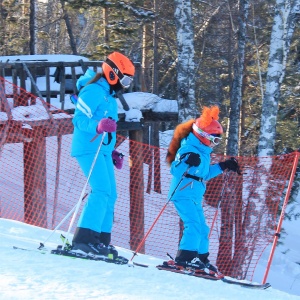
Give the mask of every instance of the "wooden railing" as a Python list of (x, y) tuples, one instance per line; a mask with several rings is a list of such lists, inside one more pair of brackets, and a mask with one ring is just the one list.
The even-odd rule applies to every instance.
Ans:
[[(102, 65), (102, 61), (86, 61), (80, 60), (76, 62), (65, 62), (61, 61), (57, 62), (39, 61), (23, 61), (7, 62), (0, 62), (0, 76), (6, 79), (16, 85), (41, 98), (51, 105), (51, 98), (57, 98), (59, 95), (60, 103), (60, 109), (65, 110), (65, 101), (69, 95), (77, 92), (76, 85), (77, 80), (88, 68), (92, 68), (95, 72)], [(128, 92), (141, 91), (141, 67), (140, 63), (134, 63), (136, 70), (133, 83)], [(7, 95), (14, 99), (14, 107), (22, 105), (18, 101), (19, 97), (17, 89), (12, 95)]]

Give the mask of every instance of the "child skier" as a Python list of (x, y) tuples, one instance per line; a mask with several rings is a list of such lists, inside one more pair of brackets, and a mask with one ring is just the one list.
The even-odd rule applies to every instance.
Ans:
[(175, 260), (176, 265), (184, 267), (191, 267), (202, 270), (209, 269), (211, 273), (218, 274), (217, 268), (210, 263), (208, 258), (209, 254), (209, 228), (206, 223), (202, 205), (202, 199), (206, 190), (205, 181), (217, 176), (227, 169), (235, 172), (239, 172), (239, 167), (237, 162), (234, 158), (212, 165), (210, 163), (210, 155), (214, 147), (220, 143), (223, 132), (223, 128), (218, 121), (219, 117), (219, 106), (214, 106), (210, 108), (204, 107), (202, 114), (198, 119), (188, 121), (176, 127), (173, 138), (169, 146), (167, 157), (167, 161), (171, 166), (172, 179), (169, 194), (174, 193), (171, 199), (184, 225), (184, 229)]

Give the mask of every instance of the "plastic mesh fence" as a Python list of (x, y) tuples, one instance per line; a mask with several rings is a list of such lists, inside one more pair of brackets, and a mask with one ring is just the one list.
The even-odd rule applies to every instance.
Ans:
[[(75, 159), (70, 156), (70, 145), (73, 131), (72, 116), (46, 104), (35, 96), (0, 78), (0, 185), (1, 189), (0, 200), (0, 217), (16, 220), (53, 230), (77, 203), (86, 180)], [(295, 153), (287, 155), (268, 157), (237, 157), (243, 171), (243, 176), (231, 172), (221, 175), (207, 183), (207, 191), (203, 203), (208, 224), (211, 228), (210, 239), (210, 259), (224, 274), (238, 278), (251, 280), (259, 258), (266, 247), (273, 239), (276, 228), (278, 207), (284, 190), (288, 183), (295, 157)], [(116, 170), (118, 197), (116, 205), (112, 241), (113, 245), (135, 250), (167, 201), (167, 195), (171, 176), (165, 160), (167, 150), (135, 142), (118, 135), (117, 150), (125, 154), (123, 170)], [(166, 259), (166, 252), (175, 257), (182, 230), (182, 225), (174, 208), (173, 203), (169, 203), (148, 237), (140, 252)], [(213, 164), (227, 158), (223, 156), (211, 155)], [(59, 230), (68, 230), (69, 219)]]

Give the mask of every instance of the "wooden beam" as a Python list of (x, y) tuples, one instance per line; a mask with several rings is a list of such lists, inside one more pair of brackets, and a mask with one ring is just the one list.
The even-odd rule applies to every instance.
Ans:
[[(143, 131), (142, 130), (138, 131), (129, 131), (129, 152), (131, 164), (130, 171), (130, 188), (129, 186), (130, 194), (130, 249), (134, 250), (138, 247), (144, 236), (144, 187), (143, 164), (143, 148), (142, 144), (143, 138)], [(140, 251), (141, 253), (145, 253), (145, 247), (144, 244)]]
[(47, 228), (47, 204), (46, 181), (46, 141), (41, 128), (34, 128), (34, 138), (29, 142), (24, 142), (23, 152), (24, 174), (24, 222), (30, 224), (45, 228)]

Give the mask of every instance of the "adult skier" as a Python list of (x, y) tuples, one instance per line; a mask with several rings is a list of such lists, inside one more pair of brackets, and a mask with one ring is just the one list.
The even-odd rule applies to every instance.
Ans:
[[(75, 157), (86, 177), (89, 175), (90, 170), (104, 133), (105, 135), (101, 148), (89, 180), (91, 191), (80, 217), (77, 226), (72, 242), (72, 251), (82, 252), (88, 254), (106, 256), (112, 254), (115, 258), (118, 254), (114, 246), (110, 245), (113, 222), (114, 207), (117, 197), (116, 183), (114, 171), (114, 163), (118, 169), (122, 167), (122, 157), (114, 149), (116, 141), (116, 134), (118, 115), (117, 104), (115, 94), (121, 90), (128, 88), (132, 82), (135, 71), (135, 67), (129, 58), (118, 52), (112, 52), (103, 63), (101, 73), (96, 73), (89, 69), (77, 80), (77, 87), (79, 91), (78, 99), (73, 120), (74, 129), (71, 152), (71, 156)], [(95, 139), (96, 134), (100, 136)]]
[(172, 178), (170, 188), (169, 196), (174, 193), (171, 199), (184, 225), (183, 235), (180, 242), (178, 251), (175, 260), (176, 265), (184, 267), (192, 267), (198, 269), (208, 269), (213, 273), (218, 273), (217, 267), (212, 265), (208, 259), (209, 253), (209, 228), (206, 223), (202, 205), (202, 199), (206, 190), (205, 180), (206, 181), (219, 175), (226, 169), (239, 173), (239, 167), (237, 162), (234, 158), (215, 164), (211, 165), (210, 155), (214, 147), (220, 143), (224, 129), (218, 121), (219, 117), (219, 106), (204, 107), (202, 114), (197, 120), (190, 120), (176, 127), (173, 138), (169, 146), (167, 157), (167, 161), (171, 166), (171, 170)]

